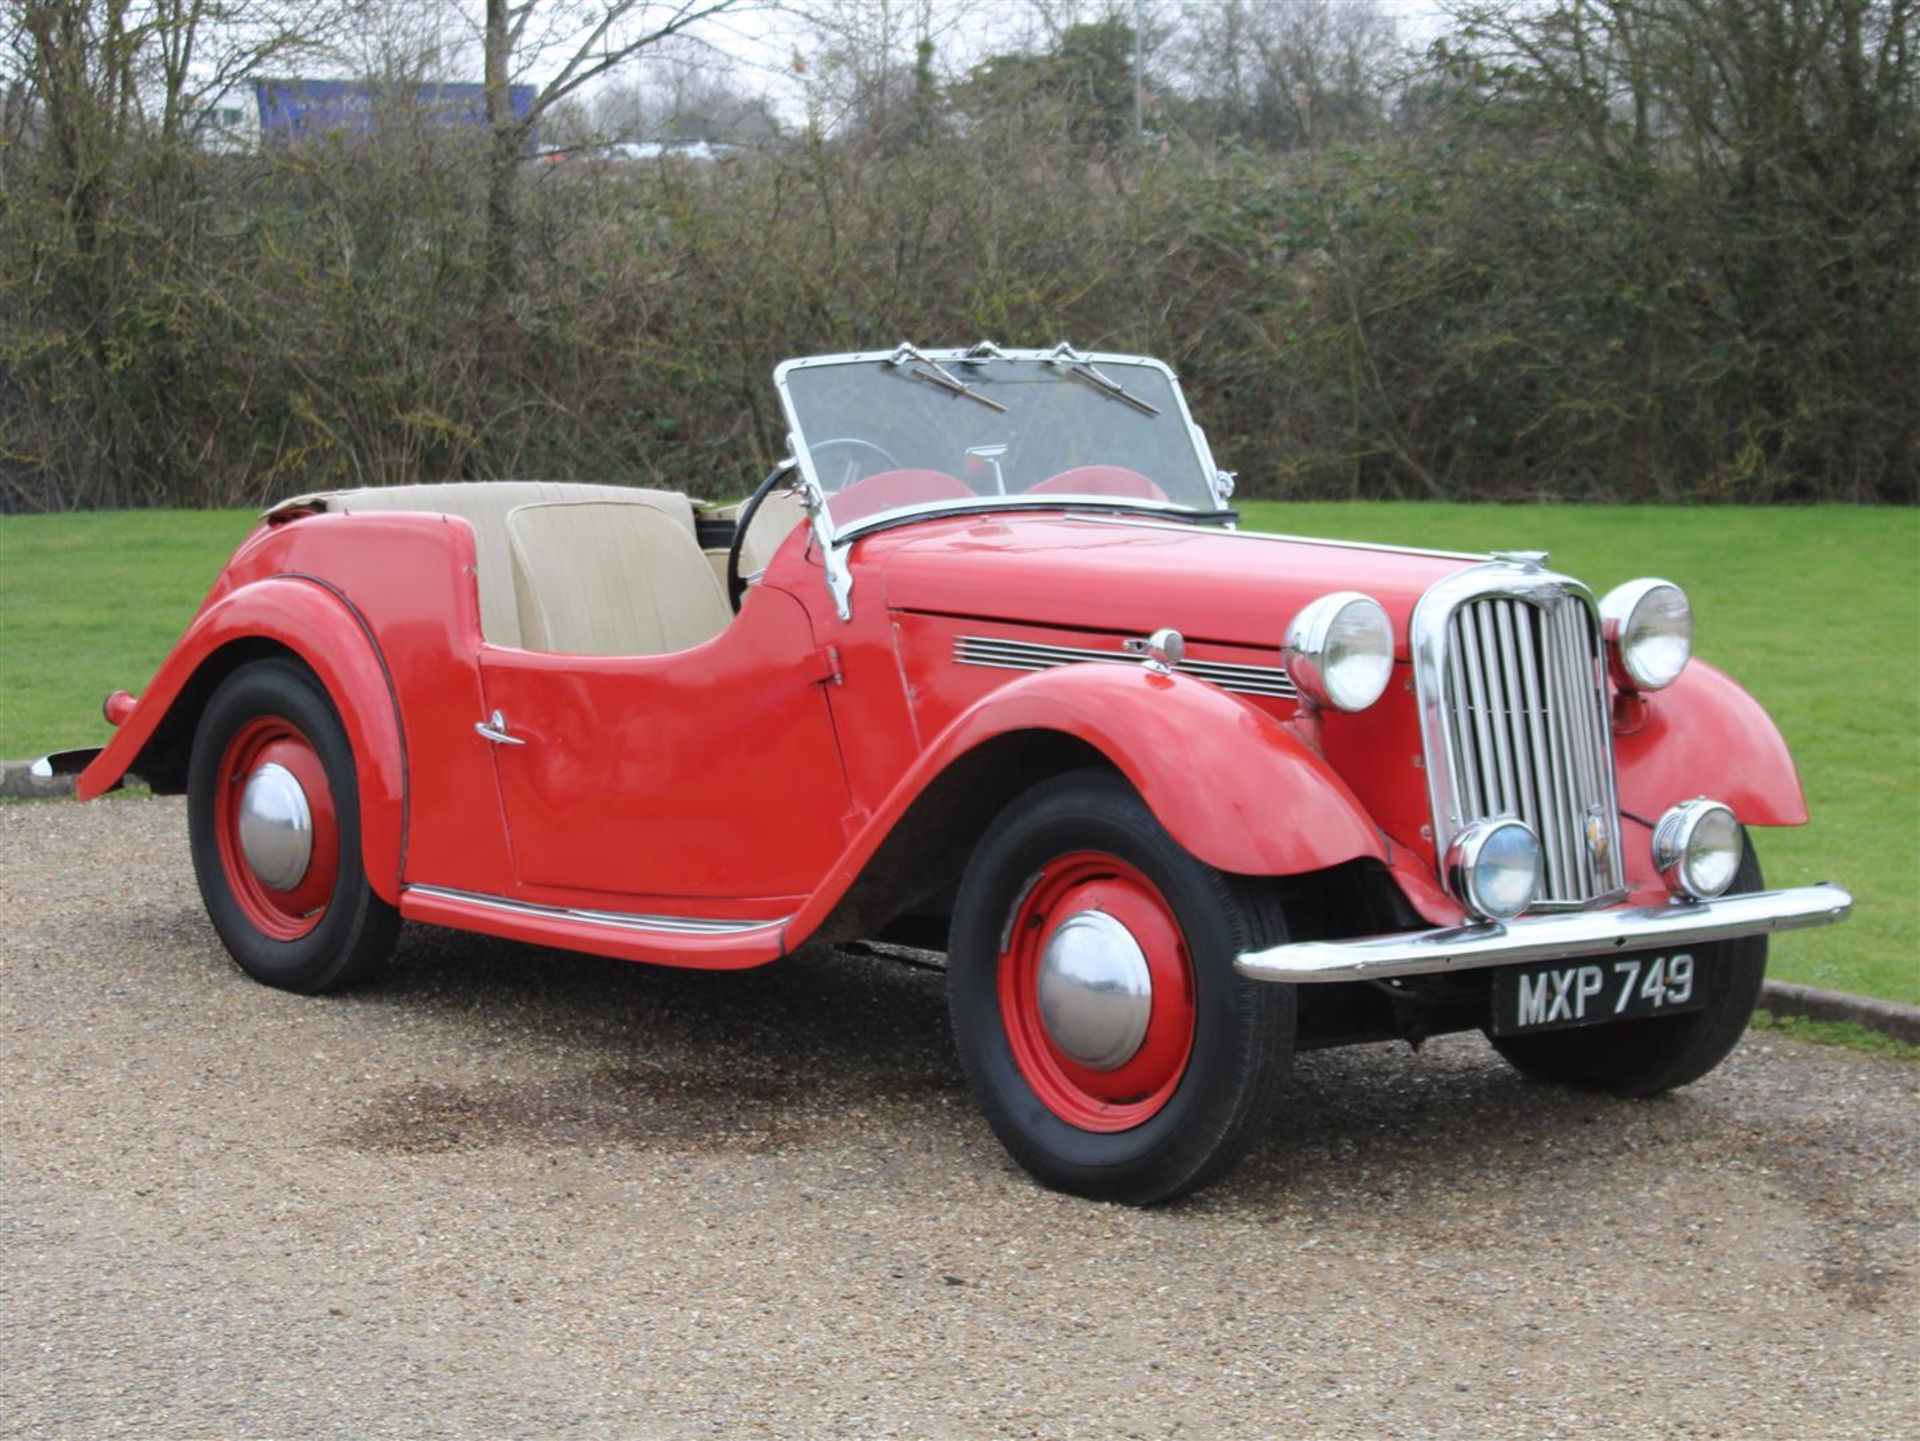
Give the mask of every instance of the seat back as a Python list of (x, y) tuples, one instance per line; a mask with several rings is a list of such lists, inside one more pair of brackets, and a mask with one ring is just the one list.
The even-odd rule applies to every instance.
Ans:
[(691, 539), (695, 536), (693, 505), (685, 495), (674, 492), (619, 486), (537, 481), (482, 481), (373, 487), (307, 494), (282, 502), (266, 513), (270, 517), (297, 510), (344, 512), (399, 510), (446, 514), (468, 521), (475, 534), (478, 590), (483, 636), (495, 645), (523, 646), (507, 530), (507, 518), (514, 509), (536, 503), (593, 501), (650, 507), (667, 517)]
[(743, 575), (753, 576), (763, 572), (783, 542), (797, 527), (806, 522), (806, 514), (798, 498), (784, 491), (776, 491), (766, 497), (752, 519), (752, 523), (742, 543), (740, 568)]
[(525, 504), (508, 513), (506, 529), (521, 646), (529, 650), (588, 655), (657, 655), (688, 649), (722, 633), (733, 617), (723, 589), (690, 529), (682, 529), (675, 518), (649, 505), (587, 500)]

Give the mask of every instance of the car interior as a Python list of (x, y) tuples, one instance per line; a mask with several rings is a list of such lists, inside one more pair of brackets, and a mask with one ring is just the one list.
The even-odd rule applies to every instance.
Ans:
[[(475, 533), (482, 634), (491, 644), (552, 653), (588, 655), (658, 655), (694, 647), (724, 632), (734, 613), (722, 583), (731, 536), (731, 510), (711, 511), (678, 492), (562, 482), (498, 481), (365, 488), (301, 495), (268, 511), (270, 522), (306, 512), (420, 511), (466, 520)], [(797, 500), (780, 494), (762, 506), (742, 547), (742, 573), (756, 576), (802, 516)]]
[[(555, 654), (648, 656), (690, 649), (722, 634), (736, 613), (725, 584), (738, 507), (714, 508), (675, 491), (543, 481), (482, 481), (348, 489), (297, 496), (267, 512), (270, 523), (308, 512), (416, 511), (454, 516), (469, 523), (475, 535), (482, 633), (490, 644)], [(927, 470), (894, 469), (861, 478), (830, 496), (830, 509), (841, 525), (896, 507), (975, 498), (976, 492), (949, 474)], [(759, 577), (784, 539), (805, 519), (798, 498), (778, 488), (764, 495), (740, 544), (740, 575), (749, 582)], [(1116, 466), (1082, 466), (1033, 487), (1033, 492), (1086, 492), (1165, 499), (1163, 490), (1139, 473)]]

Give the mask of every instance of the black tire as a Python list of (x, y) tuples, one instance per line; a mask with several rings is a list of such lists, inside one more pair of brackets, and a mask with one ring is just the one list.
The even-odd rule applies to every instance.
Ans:
[[(1231, 965), (1238, 951), (1285, 939), (1279, 908), (1265, 888), (1207, 867), (1178, 846), (1127, 782), (1106, 771), (1088, 770), (1054, 778), (1025, 793), (1000, 815), (971, 858), (958, 891), (950, 943), (949, 1002), (954, 1038), (968, 1085), (999, 1140), (1026, 1170), (1048, 1187), (1086, 1197), (1142, 1205), (1165, 1202), (1206, 1184), (1227, 1170), (1271, 1120), (1293, 1052), (1297, 1011), (1295, 987), (1246, 980)], [(1192, 977), (1192, 1044), (1183, 1068), (1159, 1109), (1130, 1129), (1099, 1131), (1073, 1124), (1052, 1110), (1020, 1068), (1001, 1007), (1000, 968), (1015, 963), (1002, 942), (1048, 862), (1077, 852), (1115, 856), (1157, 888), (1185, 946)]]
[[(1732, 1050), (1746, 1030), (1759, 998), (1767, 957), (1767, 936), (1758, 935), (1689, 947), (1696, 960), (1696, 973), (1711, 981), (1711, 999), (1703, 1009), (1676, 1016), (1642, 1019), (1538, 1034), (1488, 1038), (1501, 1056), (1529, 1078), (1627, 1097), (1651, 1097), (1694, 1082), (1712, 1071)], [(1749, 839), (1729, 894), (1764, 889), (1759, 863)]]
[[(398, 911), (375, 894), (367, 882), (362, 856), (355, 765), (348, 737), (320, 681), (297, 661), (276, 659), (250, 663), (226, 678), (209, 701), (195, 734), (188, 774), (188, 823), (193, 862), (206, 909), (218, 935), (239, 967), (254, 979), (284, 990), (310, 994), (342, 988), (364, 977), (392, 953), (400, 923)], [(336, 824), (335, 875), (317, 920), (305, 934), (284, 940), (262, 931), (235, 890), (247, 882), (227, 874), (216, 811), (224, 793), (220, 770), (230, 744), (244, 729), (277, 720), (289, 724), (308, 740), (324, 773)]]

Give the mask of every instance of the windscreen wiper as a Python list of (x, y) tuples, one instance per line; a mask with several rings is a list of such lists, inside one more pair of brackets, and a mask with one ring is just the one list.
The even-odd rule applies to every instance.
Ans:
[(1007, 413), (1007, 406), (984, 395), (945, 369), (910, 343), (902, 343), (893, 354), (889, 363), (898, 367), (913, 361), (916, 367), (909, 373), (915, 378), (929, 382), (950, 393), (971, 399), (999, 413)]
[(1111, 396), (1150, 416), (1158, 416), (1161, 412), (1157, 406), (1126, 389), (1124, 385), (1098, 369), (1089, 358), (1073, 349), (1069, 344), (1062, 342), (1046, 357), (1046, 363), (1065, 368), (1068, 373), (1087, 381)]

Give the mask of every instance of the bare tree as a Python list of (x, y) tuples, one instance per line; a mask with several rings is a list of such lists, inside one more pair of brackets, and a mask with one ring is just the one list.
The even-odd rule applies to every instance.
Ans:
[[(487, 286), (494, 296), (510, 291), (514, 282), (515, 183), (530, 135), (544, 114), (598, 79), (671, 38), (695, 32), (700, 25), (733, 6), (736, 0), (484, 0), (482, 35), (488, 123), (491, 139), (487, 195)], [(512, 89), (516, 75), (532, 76), (545, 72), (548, 78), (537, 82), (529, 104), (516, 109)]]
[[(115, 477), (104, 498), (124, 504), (138, 484), (165, 481), (142, 461), (141, 421), (117, 377), (126, 355), (144, 339), (132, 309), (139, 258), (154, 232), (183, 233), (204, 222), (191, 157), (199, 117), (210, 103), (265, 66), (319, 46), (331, 13), (323, 3), (296, 7), (292, 0), (22, 0), (5, 31), (9, 124), (34, 141), (19, 168), (0, 169), (0, 214), (19, 201), (50, 218), (37, 271), (37, 319), (77, 356), (74, 409), (88, 419), (81, 431), (86, 468)], [(142, 191), (140, 213), (130, 213), (134, 190)]]
[(814, 0), (803, 8), (811, 31), (811, 52), (804, 62), (810, 118), (820, 130), (886, 136), (926, 116), (935, 86), (935, 60), (977, 28), (988, 11), (976, 0)]
[[(3, 63), (17, 93), (31, 95), (56, 145), (66, 145), (75, 161), (81, 148), (122, 143), (136, 136), (178, 146), (190, 141), (196, 120), (209, 104), (264, 67), (323, 50), (341, 17), (337, 6), (284, 0), (21, 0), (10, 6)], [(90, 131), (82, 138), (71, 127), (83, 125)]]
[(1223, 0), (1186, 7), (1179, 51), (1196, 113), (1217, 133), (1288, 149), (1333, 140), (1365, 139), (1386, 113), (1385, 97), (1399, 49), (1393, 18), (1373, 6), (1311, 0), (1277, 6), (1255, 0)]
[(661, 44), (628, 73), (595, 89), (587, 104), (593, 131), (602, 138), (628, 140), (702, 140), (749, 143), (770, 138), (779, 130), (771, 105), (765, 98), (751, 94), (737, 80), (734, 66), (707, 44), (682, 37)]
[(353, 74), (396, 84), (428, 84), (455, 79), (463, 48), (458, 35), (447, 32), (445, 8), (438, 0), (353, 0), (337, 49), (338, 55)]

